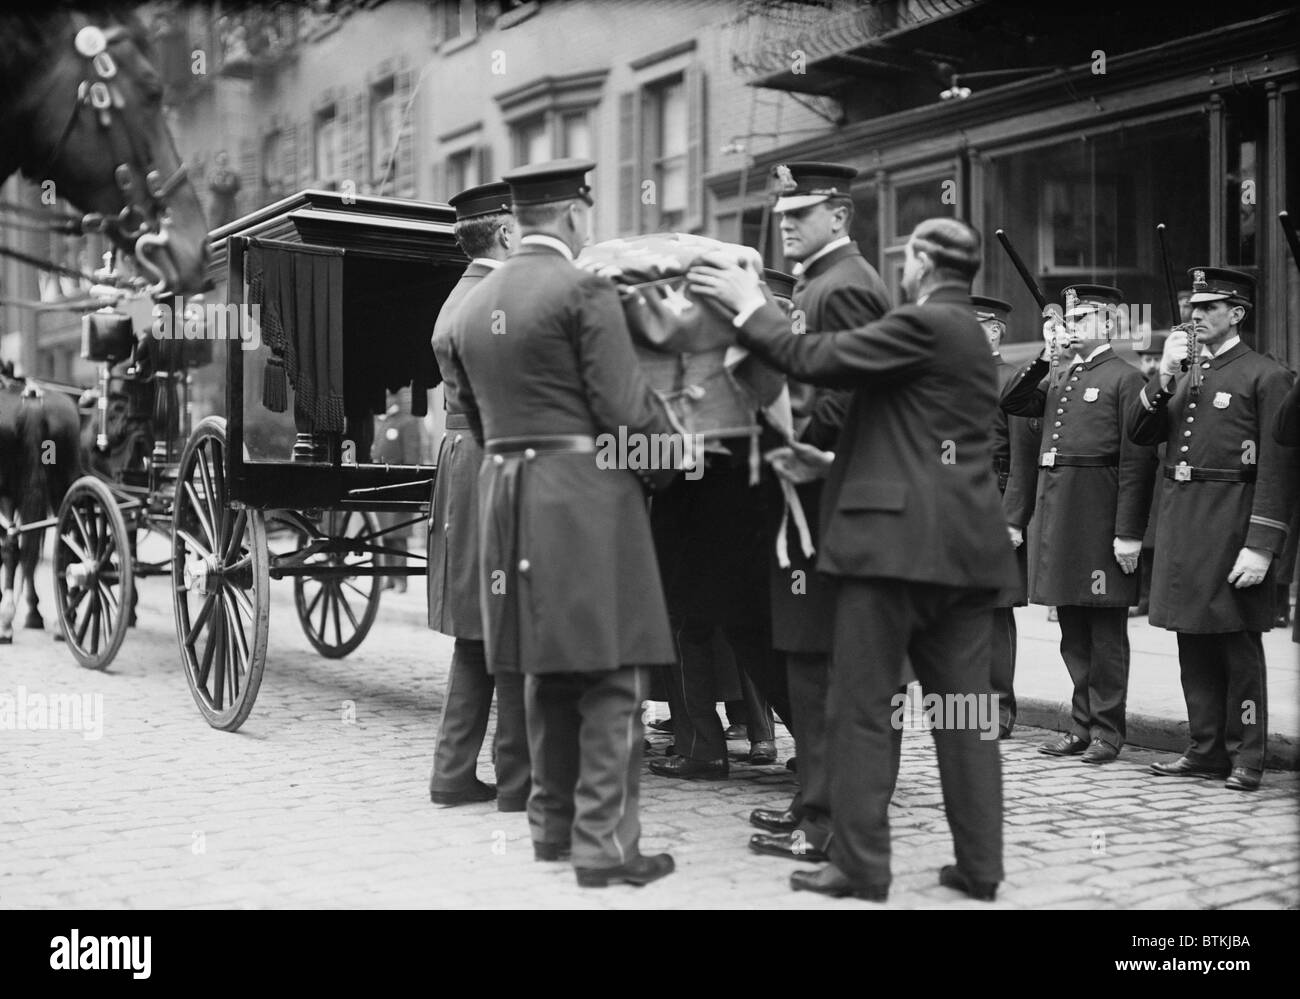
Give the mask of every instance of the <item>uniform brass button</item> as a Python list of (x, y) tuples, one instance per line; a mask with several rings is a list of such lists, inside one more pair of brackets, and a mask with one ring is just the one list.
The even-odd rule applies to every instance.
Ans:
[(1058, 450), (1057, 447), (1053, 446), (1048, 449), (1052, 452), (1056, 452)]
[(1068, 384), (1064, 387), (1064, 391), (1068, 392), (1072, 390), (1073, 386), (1074, 385)]
[(1061, 415), (1064, 413), (1064, 409), (1058, 408), (1057, 413), (1057, 415)]
[(1053, 434), (1052, 437), (1053, 440), (1058, 440), (1060, 435), (1058, 434)]
[(453, 442), (459, 444), (463, 438), (463, 434), (457, 434)]
[(1191, 409), (1195, 409), (1198, 403), (1194, 402), (1189, 402), (1188, 404), (1188, 408)]
[(1211, 367), (1210, 366), (1209, 362), (1203, 362), (1202, 364), (1202, 368), (1204, 369), (1208, 369)]
[(504, 463), (504, 457), (498, 454), (493, 456), (493, 460), (494, 464), (499, 466)]
[(450, 521), (446, 521), (444, 525), (444, 530), (445, 532), (449, 532), (450, 528)]
[(1068, 398), (1063, 396), (1064, 397), (1061, 397), (1059, 401), (1063, 404), (1068, 402)]
[(1185, 445), (1180, 448), (1180, 452), (1186, 453), (1190, 448), (1186, 445)]
[(524, 452), (525, 460), (531, 461), (536, 457), (536, 453), (535, 449), (527, 448)]
[(1058, 428), (1062, 426), (1062, 422), (1060, 421), (1056, 421), (1053, 426), (1058, 427)]
[(521, 573), (527, 573), (530, 569), (530, 563), (528, 559), (521, 559), (518, 565), (518, 568)]
[(1184, 437), (1190, 437), (1193, 431), (1189, 430), (1185, 430), (1187, 431), (1184, 431)]
[(1189, 416), (1186, 418), (1186, 422), (1190, 424), (1194, 422), (1194, 416)]

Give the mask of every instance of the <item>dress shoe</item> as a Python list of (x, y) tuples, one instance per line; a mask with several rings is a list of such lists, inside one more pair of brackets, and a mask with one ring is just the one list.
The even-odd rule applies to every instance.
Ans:
[(1242, 767), (1238, 767), (1233, 769), (1230, 775), (1226, 780), (1224, 786), (1229, 789), (1247, 791), (1254, 791), (1259, 789), (1262, 779), (1262, 772)]
[(786, 767), (789, 771), (797, 773), (797, 757), (792, 757), (786, 761)]
[(1157, 776), (1207, 778), (1221, 779), (1228, 776), (1228, 770), (1210, 767), (1194, 762), (1185, 756), (1181, 756), (1172, 763), (1152, 763), (1149, 768), (1151, 773)]
[(756, 809), (749, 816), (750, 825), (776, 833), (791, 833), (797, 828), (799, 821), (790, 810)]
[(672, 733), (674, 728), (674, 724), (671, 718), (651, 722), (647, 727), (656, 732), (663, 733)]
[(576, 868), (577, 883), (582, 887), (605, 887), (614, 883), (628, 883), (639, 887), (648, 884), (673, 872), (676, 866), (671, 855), (665, 853), (651, 856), (639, 856), (626, 864), (610, 868)]
[(1081, 757), (1082, 763), (1098, 765), (1114, 761), (1119, 756), (1119, 750), (1098, 738), (1093, 740)]
[(455, 791), (430, 791), (430, 798), (433, 803), (444, 806), (453, 806), (490, 801), (495, 799), (497, 795), (496, 787), (477, 780), (473, 784), (464, 789)]
[(1007, 726), (1000, 726), (999, 731), (999, 739), (1002, 740), (1011, 739), (1013, 736), (1011, 727)]
[(998, 883), (978, 881), (967, 877), (956, 865), (947, 865), (940, 869), (939, 885), (961, 891), (975, 899), (983, 901), (991, 901), (995, 900)]
[(731, 724), (724, 732), (724, 737), (729, 741), (738, 741), (748, 739), (747, 726), (736, 724)]
[(729, 776), (729, 765), (726, 760), (700, 761), (681, 756), (673, 756), (649, 761), (649, 771), (659, 776), (695, 779), (721, 779)]
[(506, 797), (498, 796), (497, 801), (497, 808), (499, 812), (506, 813), (515, 813), (527, 811), (527, 796), (521, 797)]
[(567, 843), (559, 843), (534, 841), (534, 855), (536, 861), (545, 862), (568, 861), (571, 857), (571, 845)]
[(1083, 754), (1089, 747), (1088, 741), (1068, 732), (1054, 742), (1040, 746), (1038, 752), (1053, 756), (1069, 756)]
[(775, 741), (760, 741), (751, 744), (751, 748), (747, 761), (752, 765), (775, 765), (777, 758), (777, 753)]
[(797, 871), (791, 875), (790, 882), (792, 890), (797, 891), (804, 890), (839, 898), (850, 896), (873, 902), (885, 902), (888, 895), (888, 885), (873, 885), (857, 886), (838, 868), (833, 863), (813, 872)]
[(751, 835), (749, 846), (752, 851), (759, 854), (782, 857), (788, 859), (820, 863), (828, 861), (828, 856), (821, 850), (808, 844), (802, 833), (767, 834), (763, 833)]

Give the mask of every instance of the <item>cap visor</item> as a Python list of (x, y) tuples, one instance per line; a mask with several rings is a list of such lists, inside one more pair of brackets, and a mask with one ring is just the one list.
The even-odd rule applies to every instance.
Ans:
[(778, 198), (773, 210), (778, 213), (797, 210), (808, 207), (826, 201), (829, 197), (825, 195), (803, 195)]
[(1228, 294), (1204, 292), (1192, 294), (1188, 301), (1192, 304), (1224, 300), (1233, 297)]

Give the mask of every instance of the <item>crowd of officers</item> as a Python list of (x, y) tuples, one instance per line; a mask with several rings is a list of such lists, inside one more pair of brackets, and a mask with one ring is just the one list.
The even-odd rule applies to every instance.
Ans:
[[(1191, 744), (1179, 759), (1151, 766), (1154, 777), (1216, 778), (1241, 791), (1259, 787), (1268, 737), (1263, 633), (1277, 619), (1277, 571), (1295, 509), (1300, 405), (1290, 372), (1240, 339), (1255, 293), (1248, 275), (1209, 266), (1190, 271), (1189, 321), (1145, 349), (1150, 377), (1116, 354), (1122, 294), (1115, 288), (1078, 284), (1043, 325), (1043, 353), (1017, 371), (997, 353), (1011, 307), (970, 294), (984, 252), (978, 232), (954, 218), (922, 221), (907, 243), (900, 307), (891, 309), (883, 280), (851, 240), (853, 167), (795, 162), (775, 168), (784, 255), (796, 263), (790, 313), (776, 305), (753, 268), (720, 252), (697, 261), (686, 278), (694, 301), (731, 319), (737, 343), (789, 378), (793, 435), (728, 439), (708, 451), (702, 476), (597, 467), (595, 438), (603, 433), (670, 435), (681, 429), (641, 376), (616, 285), (573, 262), (588, 239), (591, 161), (562, 160), (525, 167), (454, 197), (457, 238), (471, 262), (442, 309), (432, 336), (448, 406), (429, 531), (429, 626), (456, 639), (429, 790), (440, 806), (495, 800), (500, 811), (526, 812), (537, 861), (571, 861), (580, 885), (645, 884), (673, 872), (672, 856), (640, 853), (638, 805), (647, 699), (670, 702), (673, 745), (648, 768), (664, 778), (724, 778), (730, 765), (714, 687), (717, 652), (728, 649), (740, 672), (754, 762), (772, 762), (769, 709), (793, 732), (800, 789), (791, 802), (753, 812), (751, 850), (824, 865), (792, 874), (792, 889), (885, 901), (891, 880), (888, 811), (902, 749), (896, 699), (914, 677), (928, 695), (995, 700), (1001, 738), (1014, 729), (1015, 607), (1030, 602), (1056, 608), (1064, 663), (1074, 685), (1071, 728), (1040, 751), (1100, 766), (1117, 758), (1125, 741), (1129, 611), (1148, 568), (1150, 623), (1176, 632)], [(956, 862), (938, 872), (941, 885), (990, 901), (1003, 877), (1001, 767), (998, 746), (971, 723), (933, 728)], [(794, 497), (807, 513), (811, 545), (773, 545)], [(498, 701), (493, 786), (475, 777), (494, 690)], [(758, 487), (749, 483), (752, 446), (772, 459)]]

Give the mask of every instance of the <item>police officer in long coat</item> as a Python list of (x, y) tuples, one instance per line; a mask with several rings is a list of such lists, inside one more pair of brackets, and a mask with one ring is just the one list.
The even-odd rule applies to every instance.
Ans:
[[(1296, 452), (1276, 440), (1274, 425), (1294, 377), (1283, 365), (1250, 349), (1239, 337), (1242, 324), (1254, 301), (1254, 280), (1246, 273), (1208, 266), (1192, 268), (1192, 322), (1196, 354), (1186, 375), (1179, 373), (1191, 339), (1187, 331), (1174, 331), (1167, 338), (1158, 378), (1151, 380), (1129, 410), (1128, 430), (1133, 439), (1145, 444), (1167, 443), (1150, 604), (1150, 623), (1177, 632), (1181, 678), (1188, 714), (1190, 745), (1174, 762), (1152, 764), (1155, 775), (1225, 779), (1227, 788), (1250, 791), (1260, 786), (1267, 747), (1266, 667), (1261, 633), (1273, 627), (1276, 617), (1275, 575), (1297, 493)], [(1200, 386), (1191, 386), (1193, 372), (1199, 372)]]
[[(1148, 514), (1155, 467), (1154, 448), (1134, 444), (1124, 433), (1128, 409), (1145, 382), (1139, 372), (1116, 355), (1108, 341), (1118, 333), (1120, 290), (1104, 286), (1080, 285), (1065, 289), (1067, 332), (1051, 319), (1046, 325), (1048, 344), (1041, 356), (1023, 369), (1004, 391), (1002, 407), (1011, 415), (1044, 417), (1035, 519), (1029, 542), (1030, 601), (1057, 607), (1061, 632), (1060, 650), (1073, 684), (1071, 730), (1039, 750), (1051, 756), (1081, 756), (1084, 763), (1103, 764), (1115, 759), (1124, 744), (1129, 663), (1128, 608), (1136, 602), (1138, 559)], [(1050, 353), (1063, 335), (1079, 346), (1072, 362), (1061, 362), (1055, 379), (1043, 388), (1039, 382), (1048, 373)]]
[(480, 575), (488, 665), (494, 675), (523, 672), (533, 781), (528, 814), (537, 860), (572, 858), (580, 886), (600, 886), (619, 881), (643, 884), (672, 872), (672, 857), (641, 855), (638, 792), (643, 743), (642, 702), (648, 694), (647, 665), (671, 662), (673, 649), (641, 481), (628, 460), (610, 468), (597, 464), (597, 435), (668, 435), (674, 431), (670, 419), (639, 370), (620, 301), (612, 281), (574, 267), (573, 256), (587, 241), (592, 201), (583, 177), (595, 164), (572, 158), (519, 168), (506, 175), (522, 235), (518, 250), (480, 285), (453, 318), (450, 363), (459, 403), (486, 452), (480, 476)]
[[(428, 617), (430, 628), (456, 639), (436, 744), (430, 791), (435, 804), (454, 805), (496, 798), (499, 812), (525, 811), (530, 789), (530, 769), (521, 673), (503, 673), (494, 677), (487, 670), (480, 601), (478, 562), (478, 477), (483, 452), (471, 433), (469, 419), (459, 407), (450, 344), (452, 321), (471, 291), (506, 259), (517, 238), (508, 185), (496, 181), (460, 192), (449, 200), (456, 213), (456, 238), (471, 261), (444, 303), (434, 327), (432, 344), (445, 382), (446, 432), (440, 447), (432, 499), (428, 543)], [(487, 728), (494, 689), (499, 707), (493, 755), (498, 783), (495, 788), (475, 779), (477, 760)]]
[[(1018, 579), (1015, 585), (1000, 590), (995, 600), (990, 679), (993, 691), (998, 697), (999, 738), (1011, 737), (1016, 715), (1014, 680), (1018, 640), (1014, 608), (1027, 604), (1027, 563), (1023, 532), (1033, 506), (1032, 486), (1026, 489), (1025, 477), (1036, 483), (1037, 442), (1040, 435), (1037, 418), (1018, 417), (1011, 417), (999, 407), (994, 427), (993, 446), (994, 467), (1010, 538), (1016, 549)], [(981, 296), (971, 296), (972, 306), (992, 349), (1000, 394), (1017, 374), (1017, 369), (1003, 359), (999, 348), (1007, 328), (1011, 305), (1003, 300)]]
[[(826, 711), (834, 612), (834, 583), (816, 572), (815, 555), (807, 557), (798, 543), (786, 544), (789, 566), (779, 565), (772, 547), (770, 585), (774, 648), (784, 652), (799, 769), (800, 790), (787, 809), (755, 809), (749, 822), (767, 832), (751, 836), (750, 847), (754, 852), (811, 861), (822, 861), (831, 826)], [(793, 162), (774, 168), (781, 194), (773, 209), (779, 215), (785, 258), (796, 261), (792, 319), (806, 336), (858, 328), (884, 315), (890, 306), (883, 280), (849, 236), (854, 211), (851, 185), (859, 170), (839, 163)], [(834, 452), (852, 391), (790, 382), (796, 439), (823, 452)], [(818, 521), (824, 480), (816, 480), (795, 487), (815, 549), (819, 539)], [(785, 510), (778, 496), (770, 503), (777, 512)]]

